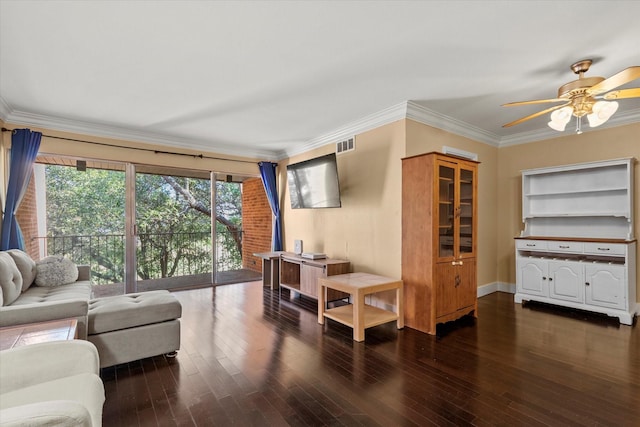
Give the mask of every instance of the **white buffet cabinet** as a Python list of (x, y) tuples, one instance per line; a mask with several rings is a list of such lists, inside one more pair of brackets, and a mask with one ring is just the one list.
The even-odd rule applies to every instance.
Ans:
[(621, 323), (631, 325), (638, 308), (636, 300), (636, 244), (633, 227), (633, 173), (634, 159), (629, 158), (523, 171), (523, 220), (525, 227), (520, 237), (516, 237), (516, 303), (532, 300), (602, 313), (619, 318)]

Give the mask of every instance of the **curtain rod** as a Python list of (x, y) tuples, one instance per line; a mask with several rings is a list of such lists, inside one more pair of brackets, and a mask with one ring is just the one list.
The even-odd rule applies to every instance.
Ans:
[[(152, 152), (156, 154), (166, 154), (184, 156), (193, 157), (203, 159), (209, 159), (234, 162), (255, 164), (259, 162), (254, 161), (240, 160), (229, 159), (218, 157), (206, 156), (202, 154), (190, 154), (165, 151), (133, 147), (125, 147), (120, 145), (114, 144), (103, 143), (92, 141), (62, 137), (43, 134), (44, 137), (69, 141), (87, 143), (96, 145), (120, 148), (143, 151)], [(2, 127), (1, 132), (8, 132), (13, 131), (13, 129), (9, 129)]]

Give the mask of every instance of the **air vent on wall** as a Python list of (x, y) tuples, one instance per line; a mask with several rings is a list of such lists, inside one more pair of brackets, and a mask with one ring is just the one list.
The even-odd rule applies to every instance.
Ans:
[(336, 145), (336, 152), (337, 154), (341, 154), (346, 152), (355, 150), (355, 137), (351, 137), (351, 138), (341, 141), (337, 142)]

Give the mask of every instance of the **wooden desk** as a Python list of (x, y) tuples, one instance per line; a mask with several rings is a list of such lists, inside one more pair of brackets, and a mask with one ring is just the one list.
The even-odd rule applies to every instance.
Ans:
[[(346, 325), (353, 328), (353, 339), (359, 342), (364, 341), (364, 329), (396, 320), (398, 329), (402, 329), (404, 325), (403, 300), (403, 281), (365, 273), (348, 273), (318, 279), (318, 323), (323, 324), (325, 317)], [(365, 304), (365, 295), (396, 289), (396, 299), (397, 309), (396, 313)], [(330, 309), (326, 309), (326, 294), (328, 288), (351, 294), (353, 303)]]
[(73, 318), (28, 324), (0, 328), (0, 350), (4, 350), (16, 347), (37, 343), (53, 341), (71, 340), (77, 337), (77, 319)]
[(280, 255), (287, 252), (279, 251), (274, 252), (256, 253), (252, 254), (257, 257), (262, 258), (263, 262), (262, 268), (263, 286), (268, 287), (273, 290), (278, 289), (279, 285), (279, 269)]

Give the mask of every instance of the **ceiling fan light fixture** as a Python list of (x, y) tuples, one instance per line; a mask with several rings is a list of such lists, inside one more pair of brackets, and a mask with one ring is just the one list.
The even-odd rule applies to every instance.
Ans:
[(604, 123), (617, 111), (619, 104), (615, 101), (607, 102), (609, 101), (597, 101), (592, 108), (592, 113), (587, 115), (590, 127), (595, 127), (599, 126)]
[(568, 106), (559, 109), (552, 112), (550, 116), (551, 120), (548, 124), (549, 127), (557, 131), (561, 132), (565, 130), (567, 124), (570, 120), (572, 116), (573, 111), (572, 107)]

